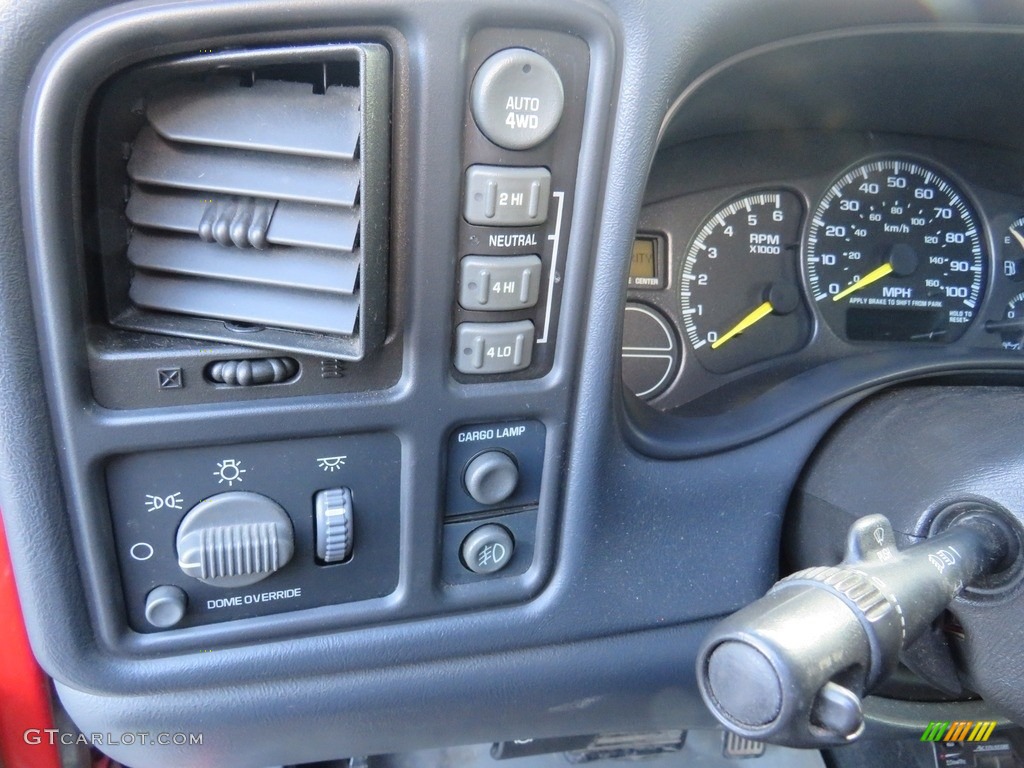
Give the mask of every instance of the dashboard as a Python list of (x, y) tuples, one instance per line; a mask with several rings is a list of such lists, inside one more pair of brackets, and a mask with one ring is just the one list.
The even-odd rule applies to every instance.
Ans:
[[(1024, 502), (1017, 415), (1024, 365), (1024, 12), (1017, 3), (840, 2), (836, 0), (521, 0), (202, 0), (0, 2), (0, 336), (0, 502), (29, 638), (72, 730), (203, 733), (200, 743), (104, 745), (113, 758), (134, 766), (287, 765), (488, 742), (516, 745), (607, 735), (700, 732), (723, 738), (700, 693), (697, 659), (709, 630), (798, 568), (839, 563), (850, 522), (867, 513), (887, 514), (901, 549), (926, 536), (954, 505), (986, 499), (1019, 528)], [(865, 746), (834, 750), (831, 762), (897, 758), (933, 719), (1024, 723), (1022, 581), (1011, 579), (958, 598), (881, 694), (864, 698)]]
[[(803, 132), (708, 139), (663, 154), (642, 212), (631, 271), (623, 347), (624, 376), (629, 387), (660, 410), (708, 411), (763, 390), (811, 368), (858, 356), (925, 348), (954, 360), (1004, 350), (1009, 361), (1022, 347), (1017, 325), (1021, 298), (1021, 198), (1015, 194), (1019, 154), (987, 146), (907, 136)], [(727, 168), (742, 167), (746, 182), (703, 191), (690, 172), (693, 156), (700, 156), (704, 179), (725, 177)], [(663, 359), (662, 368), (633, 361)], [(665, 358), (641, 357), (656, 348)]]

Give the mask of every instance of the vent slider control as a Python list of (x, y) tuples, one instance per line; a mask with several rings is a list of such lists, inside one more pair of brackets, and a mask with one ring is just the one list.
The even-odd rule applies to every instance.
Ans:
[(246, 387), (287, 382), (299, 372), (299, 363), (292, 357), (274, 357), (250, 359), (216, 361), (208, 366), (206, 376), (212, 383), (234, 387)]

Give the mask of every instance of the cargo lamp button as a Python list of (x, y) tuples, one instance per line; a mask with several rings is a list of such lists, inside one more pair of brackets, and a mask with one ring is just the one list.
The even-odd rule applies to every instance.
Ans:
[(519, 481), (519, 470), (515, 461), (506, 453), (500, 450), (490, 450), (477, 455), (467, 464), (464, 475), (464, 482), (466, 490), (473, 499), (480, 504), (488, 506), (499, 504), (509, 498), (515, 490)]

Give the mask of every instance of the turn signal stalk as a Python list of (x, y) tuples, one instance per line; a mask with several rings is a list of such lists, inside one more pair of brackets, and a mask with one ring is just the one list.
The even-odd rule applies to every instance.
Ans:
[(718, 624), (706, 639), (698, 658), (698, 680), (705, 702), (724, 726), (745, 737), (789, 746), (817, 748), (847, 743), (857, 738), (864, 728), (861, 698), (896, 669), (901, 651), (918, 639), (965, 586), (1008, 567), (1018, 557), (1018, 540), (1012, 529), (995, 514), (981, 507), (958, 517), (944, 532), (899, 551), (888, 519), (878, 514), (856, 520), (848, 535), (846, 557), (840, 565), (809, 568), (779, 581), (766, 595)]

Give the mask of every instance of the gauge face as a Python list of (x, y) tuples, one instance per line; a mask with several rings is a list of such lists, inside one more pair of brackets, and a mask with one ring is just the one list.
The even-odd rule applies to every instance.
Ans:
[(1012, 222), (1002, 239), (1002, 274), (1006, 279), (1016, 282), (1024, 281), (1024, 216)]
[[(1001, 319), (996, 321), (989, 320), (985, 326), (987, 332), (999, 334), (1003, 348), (1017, 352), (1024, 351), (1024, 292), (1018, 292), (1005, 304)], [(1001, 271), (1003, 279), (1010, 284), (1024, 282), (1024, 216), (1012, 222), (1003, 236), (1001, 244)]]
[(968, 201), (956, 186), (937, 172), (910, 160), (882, 159), (858, 166), (838, 179), (823, 197), (810, 223), (806, 253), (806, 269), (811, 296), (828, 324), (837, 335), (855, 341), (913, 341), (952, 342), (961, 336), (977, 312), (985, 284), (986, 266), (980, 225)]
[(795, 194), (785, 191), (767, 191), (743, 196), (712, 213), (691, 241), (682, 270), (680, 294), (683, 326), (697, 360), (713, 373), (724, 373), (801, 348), (807, 341), (810, 330), (809, 313), (800, 293), (797, 256), (803, 207)]
[(1024, 350), (1024, 292), (1020, 292), (1011, 298), (1004, 309), (1001, 322), (987, 324), (988, 330), (1000, 333), (1001, 342), (1004, 349), (1018, 352)]
[(680, 351), (669, 321), (658, 310), (638, 302), (627, 302), (625, 310), (622, 347), (622, 372), (624, 384), (640, 398), (650, 400), (664, 392), (671, 382), (680, 362)]

